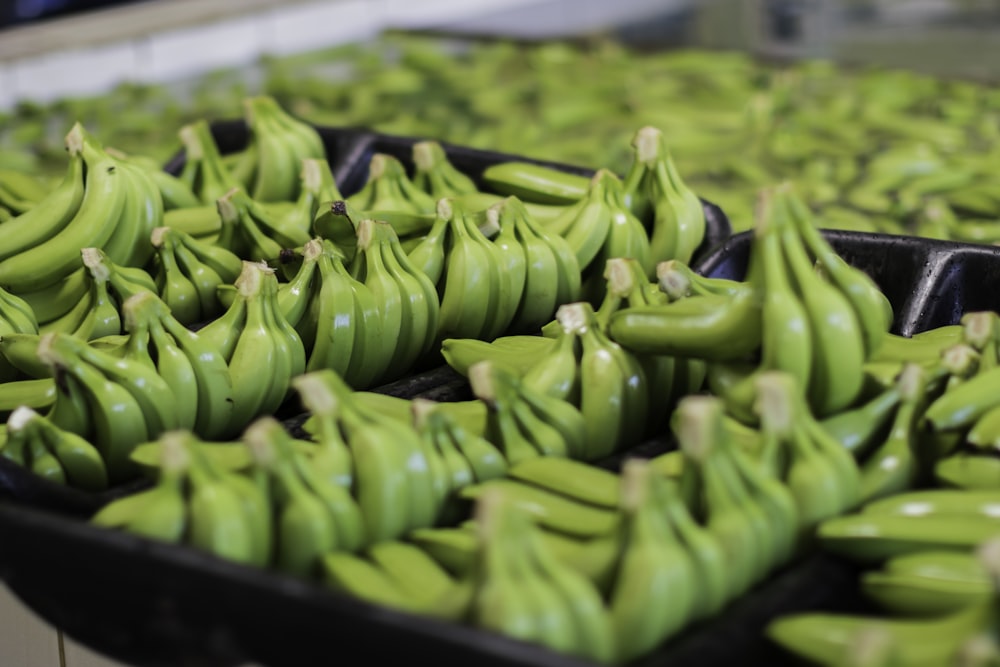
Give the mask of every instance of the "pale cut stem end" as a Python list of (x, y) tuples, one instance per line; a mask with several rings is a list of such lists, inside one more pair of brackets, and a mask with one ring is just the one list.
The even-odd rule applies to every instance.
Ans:
[(924, 386), (925, 374), (924, 370), (920, 365), (913, 363), (906, 363), (898, 376), (897, 383), (901, 398), (906, 401), (912, 401), (918, 399)]
[(150, 238), (151, 242), (154, 247), (159, 248), (163, 246), (167, 236), (170, 232), (172, 228), (165, 226), (157, 227), (152, 230)]
[(357, 245), (359, 249), (366, 249), (370, 247), (374, 241), (375, 223), (374, 219), (363, 219), (358, 224), (356, 233), (357, 239)]
[(671, 301), (675, 301), (685, 298), (691, 294), (692, 285), (691, 281), (687, 275), (675, 267), (669, 269), (662, 272), (658, 271), (658, 286), (661, 292), (667, 295)]
[(978, 634), (962, 642), (955, 659), (954, 667), (989, 667), (997, 664), (1000, 659), (1000, 646), (995, 638), (987, 634)]
[(648, 499), (651, 471), (647, 461), (633, 458), (626, 461), (622, 468), (622, 478), (620, 502), (620, 508), (627, 512), (634, 512)]
[(436, 213), (438, 217), (444, 220), (452, 220), (454, 213), (450, 198), (441, 198), (436, 203)]
[(415, 398), (411, 400), (411, 413), (413, 417), (414, 426), (419, 430), (424, 429), (429, 418), (436, 410), (438, 403), (432, 400), (420, 398)]
[(233, 223), (237, 221), (239, 216), (239, 212), (237, 206), (232, 200), (239, 189), (234, 187), (230, 190), (222, 197), (216, 200), (217, 211), (224, 222), (229, 223)]
[(712, 452), (721, 433), (722, 406), (718, 398), (707, 396), (690, 395), (681, 400), (676, 409), (678, 413), (677, 439), (685, 456), (697, 462), (704, 462)]
[(65, 137), (64, 141), (66, 149), (72, 156), (82, 152), (84, 141), (84, 129), (81, 123), (77, 122), (72, 127)]
[(966, 341), (977, 349), (982, 350), (994, 335), (994, 327), (995, 317), (994, 313), (990, 312), (979, 311), (979, 312), (966, 313), (961, 319), (961, 323), (963, 327), (963, 336)]
[(103, 259), (101, 252), (98, 248), (81, 248), (81, 255), (83, 264), (89, 271), (96, 282), (107, 282), (110, 278), (110, 269)]
[(121, 307), (125, 322), (125, 327), (126, 331), (134, 331), (139, 324), (139, 319), (138, 315), (145, 306), (146, 303), (153, 300), (159, 300), (159, 297), (154, 293), (146, 291), (141, 291), (125, 299)]
[(635, 285), (634, 275), (630, 267), (630, 262), (634, 262), (635, 260), (624, 258), (613, 258), (607, 260), (604, 275), (607, 282), (607, 288), (610, 295), (621, 298), (626, 297), (634, 289)]
[(582, 333), (586, 331), (588, 326), (589, 314), (588, 309), (591, 307), (586, 302), (576, 302), (578, 303), (565, 304), (559, 307), (556, 313), (556, 319), (566, 333)]
[(54, 341), (59, 334), (56, 332), (49, 332), (40, 337), (36, 353), (39, 359), (44, 363), (50, 366), (54, 366), (63, 362), (63, 358), (53, 349)]
[(182, 127), (178, 133), (180, 139), (185, 148), (186, 160), (199, 160), (204, 158), (204, 149), (193, 126), (188, 125)]
[(501, 232), (501, 227), (498, 214), (491, 216), (490, 213), (491, 208), (486, 211), (486, 220), (478, 227), (478, 231), (487, 239), (491, 239)]
[(496, 534), (503, 519), (503, 513), (507, 511), (507, 499), (503, 491), (499, 489), (489, 489), (479, 496), (476, 503), (474, 513), (474, 519), (476, 523), (478, 535), (481, 541), (488, 541)]
[(257, 263), (244, 260), (242, 264), (242, 270), (235, 283), (239, 295), (248, 298), (252, 297), (260, 292), (262, 287), (265, 276), (275, 272), (264, 262)]
[(638, 130), (633, 141), (633, 145), (636, 151), (636, 160), (641, 163), (647, 164), (653, 162), (660, 157), (660, 140), (662, 136), (662, 132), (657, 128), (652, 126), (646, 126)]
[(29, 423), (39, 416), (37, 412), (28, 406), (18, 406), (9, 416), (7, 422), (7, 430), (12, 433), (20, 431), (27, 427)]
[(181, 430), (174, 430), (163, 433), (160, 438), (161, 450), (161, 474), (169, 473), (173, 474), (184, 471), (190, 467), (191, 463), (190, 453), (188, 449), (193, 437), (190, 432)]
[(754, 410), (760, 416), (762, 429), (783, 437), (791, 433), (795, 423), (796, 412), (793, 392), (792, 379), (788, 374), (778, 371), (769, 371), (761, 373), (755, 380), (754, 384), (757, 394), (757, 398), (754, 404)]
[(428, 141), (422, 141), (413, 145), (412, 152), (412, 157), (416, 171), (423, 172), (431, 171), (437, 162), (434, 149), (435, 143)]
[(322, 188), (323, 180), (323, 172), (318, 159), (312, 158), (307, 158), (302, 161), (301, 179), (303, 189), (309, 192), (317, 192)]
[(251, 455), (256, 463), (266, 468), (272, 467), (278, 458), (278, 453), (273, 443), (273, 439), (276, 433), (275, 426), (283, 432), (283, 427), (273, 417), (261, 417), (249, 425), (245, 430), (241, 439), (246, 445), (250, 451)]
[(473, 393), (481, 400), (492, 403), (496, 401), (497, 393), (493, 375), (493, 364), (489, 361), (482, 361), (474, 364), (468, 369), (468, 377)]
[(962, 377), (967, 377), (977, 370), (980, 354), (974, 347), (964, 344), (956, 344), (949, 347), (942, 351), (941, 356), (941, 363), (943, 368), (951, 375)]
[(335, 393), (327, 386), (320, 375), (312, 373), (307, 373), (291, 379), (291, 385), (299, 394), (302, 404), (308, 411), (316, 415), (333, 415), (339, 410), (339, 400)]
[(320, 257), (323, 253), (323, 243), (321, 238), (313, 238), (304, 245), (301, 253), (305, 261), (309, 262), (314, 261)]
[(849, 648), (848, 664), (854, 667), (881, 667), (892, 663), (892, 657), (895, 652), (895, 645), (893, 637), (888, 631), (881, 627), (873, 625), (862, 628), (856, 632)]

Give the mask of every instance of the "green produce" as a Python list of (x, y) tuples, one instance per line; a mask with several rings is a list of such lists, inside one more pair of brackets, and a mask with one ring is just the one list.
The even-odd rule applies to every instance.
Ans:
[(108, 480), (107, 469), (101, 455), (94, 446), (80, 435), (61, 429), (44, 416), (27, 407), (22, 406), (13, 411), (7, 421), (6, 438), (0, 447), (0, 455), (29, 469), (35, 474), (55, 483), (68, 485), (90, 491), (101, 491), (107, 488)]
[(322, 159), (326, 157), (324, 144), (317, 131), (309, 125), (292, 117), (270, 96), (259, 96), (244, 99), (245, 115), (250, 132), (249, 143), (240, 161), (233, 170), (233, 175), (251, 192), (253, 199), (261, 202), (292, 201), (299, 197), (300, 191), (299, 175), (305, 159)]

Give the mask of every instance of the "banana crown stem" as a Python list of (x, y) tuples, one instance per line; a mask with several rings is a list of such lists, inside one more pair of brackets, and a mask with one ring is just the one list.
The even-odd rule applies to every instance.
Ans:
[(768, 371), (761, 374), (755, 381), (755, 386), (757, 397), (754, 407), (761, 420), (761, 425), (764, 430), (782, 437), (790, 435), (798, 417), (796, 408), (794, 379), (784, 372)]
[(634, 275), (629, 264), (636, 260), (628, 258), (612, 258), (607, 261), (604, 275), (607, 281), (608, 287), (608, 294), (621, 298), (628, 296), (635, 287), (635, 282)]
[(162, 474), (172, 474), (187, 470), (191, 466), (190, 446), (194, 437), (189, 431), (175, 430), (163, 433), (160, 438), (161, 450), (161, 468)]
[(473, 392), (479, 399), (489, 403), (496, 401), (497, 397), (497, 393), (494, 375), (494, 365), (489, 361), (481, 361), (472, 365), (468, 370), (468, 378)]
[(680, 448), (686, 456), (698, 462), (706, 461), (722, 438), (722, 419), (724, 414), (721, 402), (716, 397), (692, 395), (686, 397), (679, 402), (676, 409), (677, 424), (676, 433)]
[(91, 247), (81, 249), (81, 256), (84, 266), (89, 270), (95, 281), (102, 282), (107, 282), (110, 278), (110, 268), (103, 259), (107, 258), (99, 248)]
[(651, 476), (651, 470), (646, 460), (638, 459), (630, 459), (623, 464), (621, 489), (620, 508), (627, 513), (635, 513), (647, 500), (650, 494)]
[(951, 375), (962, 377), (969, 377), (977, 369), (980, 358), (980, 354), (974, 347), (960, 343), (948, 347), (942, 352), (941, 361), (941, 365)]
[(995, 335), (994, 326), (996, 322), (996, 314), (992, 312), (987, 312), (982, 311), (978, 312), (967, 313), (962, 317), (961, 322), (963, 329), (963, 339), (977, 349), (982, 350), (986, 345)]
[(637, 162), (647, 164), (657, 160), (660, 156), (660, 141), (663, 133), (657, 128), (652, 126), (645, 126), (638, 130), (633, 140), (633, 146), (635, 149), (635, 158)]
[(81, 123), (76, 122), (66, 136), (64, 141), (67, 150), (71, 155), (75, 155), (81, 153), (85, 139), (85, 132)]
[(19, 406), (9, 416), (7, 422), (7, 430), (12, 433), (20, 431), (24, 429), (35, 419), (39, 417), (38, 413), (29, 407), (25, 406)]

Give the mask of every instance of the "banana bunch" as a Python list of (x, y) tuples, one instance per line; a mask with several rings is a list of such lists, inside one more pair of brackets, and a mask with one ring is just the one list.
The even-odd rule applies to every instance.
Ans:
[(374, 543), (399, 538), (413, 529), (430, 527), (436, 523), (442, 507), (435, 494), (435, 471), (428, 462), (420, 435), (409, 423), (391, 419), (384, 419), (381, 413), (356, 400), (351, 390), (332, 370), (321, 370), (302, 375), (292, 380), (304, 406), (318, 421), (321, 442), (330, 437), (341, 437), (350, 455), (350, 490), (360, 508), (368, 543)]
[[(7, 419), (13, 411), (20, 407), (27, 407), (40, 412), (54, 405), (57, 391), (53, 378), (44, 376), (50, 374), (49, 370), (45, 370), (42, 377), (8, 381), (0, 384), (0, 419)], [(4, 438), (3, 431), (4, 427), (0, 424), (0, 439)]]
[[(38, 325), (34, 312), (24, 300), (0, 288), (0, 343), (12, 334), (38, 334)], [(0, 384), (17, 379), (20, 375), (19, 370), (3, 353), (0, 347)]]
[(486, 431), (485, 438), (499, 448), (510, 467), (529, 459), (542, 456), (552, 456), (584, 459), (590, 453), (586, 448), (591, 441), (584, 415), (571, 404), (531, 388), (507, 370), (488, 361), (474, 364), (469, 370), (469, 380), (473, 392), (487, 407)]
[(448, 365), (463, 376), (467, 376), (469, 367), (481, 361), (489, 361), (502, 366), (522, 377), (548, 358), (558, 348), (555, 338), (535, 335), (510, 335), (497, 338), (490, 342), (471, 338), (445, 339), (441, 345), (442, 356)]
[(470, 485), (502, 477), (507, 471), (507, 461), (498, 449), (488, 440), (464, 428), (458, 420), (445, 410), (440, 409), (441, 404), (426, 399), (416, 398), (411, 401), (414, 427), (420, 435), (420, 443), (429, 465), (433, 472), (435, 498), (442, 508), (441, 515), (447, 517), (455, 514), (455, 507), (447, 506), (458, 491)]
[(353, 262), (357, 249), (357, 234), (360, 223), (367, 218), (387, 223), (392, 227), (407, 253), (412, 252), (415, 247), (422, 244), (427, 236), (438, 237), (444, 232), (439, 226), (431, 236), (431, 231), (440, 216), (436, 213), (417, 213), (407, 210), (360, 210), (346, 200), (334, 200), (324, 207), (315, 217), (312, 228), (316, 235), (333, 243), (344, 255), (347, 262)]
[(817, 535), (824, 550), (859, 563), (879, 563), (888, 559), (931, 550), (969, 551), (997, 535), (995, 512), (1000, 500), (997, 490), (929, 489), (904, 493), (876, 500), (863, 506), (860, 513), (827, 520), (820, 525)]
[[(342, 201), (343, 197), (335, 181), (328, 162), (324, 159), (307, 158), (302, 160), (300, 193), (293, 206), (284, 211), (282, 228), (293, 228), (308, 236), (312, 234), (315, 221), (322, 206), (335, 201)], [(285, 205), (283, 202), (271, 202), (270, 207), (280, 213)]]
[(813, 416), (800, 387), (793, 376), (772, 370), (758, 376), (756, 382), (757, 398), (755, 406), (760, 419), (762, 439), (757, 450), (759, 465), (772, 478), (782, 481), (795, 500), (798, 519), (798, 537), (808, 539), (816, 525), (828, 518), (837, 516), (857, 506), (861, 500), (862, 483), (858, 466), (851, 455)]
[(478, 188), (472, 179), (455, 168), (448, 159), (445, 150), (437, 141), (419, 141), (412, 146), (412, 159), (414, 167), (413, 184), (436, 200), (443, 198), (478, 192)]
[(658, 287), (668, 301), (673, 302), (692, 296), (734, 296), (744, 289), (742, 282), (729, 279), (708, 277), (699, 275), (685, 263), (678, 260), (668, 260), (657, 264), (656, 275)]
[[(977, 571), (984, 594), (974, 597), (961, 607), (925, 618), (888, 618), (809, 613), (780, 618), (769, 625), (766, 632), (769, 638), (787, 650), (812, 664), (833, 666), (850, 665), (891, 665), (900, 667), (942, 665), (996, 665), (1000, 649), (993, 634), (998, 618), (996, 587), (999, 544), (993, 540), (981, 544), (974, 558), (980, 567), (968, 565), (969, 557), (962, 558), (964, 571)], [(943, 572), (954, 571), (955, 555), (928, 553), (894, 561), (891, 567), (926, 572), (933, 581)]]
[(50, 420), (29, 407), (20, 406), (11, 413), (6, 423), (6, 439), (0, 442), (0, 455), (30, 470), (36, 475), (52, 482), (95, 492), (105, 490), (108, 485), (108, 476), (104, 461), (95, 447), (80, 435), (61, 429)]
[(237, 188), (229, 191), (217, 200), (218, 211), (221, 222), (221, 229), (215, 243), (240, 257), (256, 261), (274, 262), (280, 258), (284, 249), (302, 246), (309, 241), (310, 235), (302, 230), (302, 224), (276, 214), (249, 197), (244, 191)]
[(619, 257), (628, 257), (636, 259), (650, 278), (654, 275), (655, 264), (646, 230), (642, 223), (628, 208), (623, 182), (609, 170), (601, 169), (595, 174), (583, 198), (571, 205), (558, 217), (545, 224), (547, 230), (563, 236), (577, 257), (582, 276), (584, 298), (592, 303), (598, 303), (603, 299), (605, 285), (603, 271), (608, 259)]
[[(520, 305), (526, 282), (526, 265), (524, 249), (514, 237), (514, 222), (495, 208), (488, 209), (485, 223), (481, 227), (476, 217), (454, 206), (447, 200), (440, 200), (437, 205), (438, 217), (428, 235), (408, 254), (410, 261), (436, 286), (440, 301), (440, 315), (437, 333), (438, 340), (449, 338), (472, 338), (491, 340), (502, 334), (510, 325)], [(558, 281), (558, 274), (550, 277)]]
[(149, 236), (153, 228), (162, 224), (163, 207), (159, 192), (143, 169), (113, 158), (77, 123), (65, 138), (71, 161), (83, 160), (52, 193), (25, 215), (9, 222), (12, 243), (4, 243), (4, 258), (0, 260), (0, 286), (19, 295), (31, 304), (43, 301), (61, 288), (60, 283), (81, 269), (79, 262), (81, 248), (100, 247), (114, 262), (128, 266), (143, 266), (153, 254)]
[(526, 511), (508, 502), (501, 490), (483, 495), (477, 502), (473, 586), (470, 620), (474, 625), (524, 641), (539, 644), (552, 650), (603, 663), (612, 662), (617, 656), (611, 616), (605, 608), (600, 594), (590, 581), (556, 559), (544, 543)]
[(295, 201), (300, 195), (301, 191), (298, 175), (304, 160), (311, 159), (326, 160), (326, 153), (324, 143), (318, 132), (310, 125), (294, 118), (282, 109), (271, 96), (258, 96), (244, 99), (244, 113), (250, 133), (248, 145), (233, 165), (231, 173), (251, 194), (254, 200), (265, 202)]
[(222, 316), (199, 330), (198, 337), (222, 356), (228, 366), (232, 384), (232, 409), (230, 422), (222, 435), (232, 435), (239, 432), (257, 416), (274, 412), (283, 404), (290, 388), (290, 381), (305, 370), (305, 352), (299, 335), (280, 311), (277, 301), (278, 285), (274, 270), (263, 264), (244, 262), (242, 271), (236, 281), (237, 292), (234, 302)]
[(173, 316), (184, 325), (190, 325), (214, 319), (224, 310), (217, 296), (217, 289), (220, 285), (232, 283), (237, 279), (242, 268), (242, 262), (238, 257), (221, 246), (204, 243), (182, 232), (163, 226), (152, 230), (151, 241), (156, 250), (154, 276), (158, 294), (168, 306)]
[(144, 169), (159, 191), (163, 203), (164, 215), (171, 210), (197, 207), (201, 206), (201, 202), (188, 185), (177, 177), (163, 170), (159, 162), (151, 158), (140, 155), (131, 155), (110, 147), (105, 149), (107, 153), (122, 161)]
[[(83, 340), (88, 340), (120, 334), (122, 329), (122, 324), (119, 304), (113, 296), (110, 281), (110, 273), (105, 265), (99, 263), (89, 267), (84, 261), (85, 270), (83, 274), (86, 285), (86, 290), (81, 298), (66, 312), (55, 319), (47, 321), (39, 326), (39, 333), (59, 332), (72, 335)], [(90, 252), (96, 249), (83, 249)]]
[[(682, 397), (700, 391), (706, 377), (706, 364), (701, 360), (690, 358), (680, 358), (663, 355), (651, 355), (635, 354), (635, 358), (643, 372), (650, 399), (647, 420), (648, 424), (645, 434), (654, 434), (663, 432), (669, 418), (670, 411)], [(630, 258), (615, 258), (608, 261), (605, 272), (607, 283), (606, 296), (594, 315), (605, 334), (612, 314), (624, 308), (648, 306), (665, 302), (664, 292), (656, 288), (656, 284), (650, 283), (637, 261)], [(667, 270), (664, 262), (657, 266), (658, 275)]]
[(149, 489), (114, 500), (103, 507), (89, 520), (92, 525), (110, 529), (121, 529), (146, 538), (189, 545), (223, 559), (263, 567), (269, 563), (273, 549), (271, 506), (266, 491), (246, 476), (219, 468), (210, 458), (201, 455), (198, 439), (188, 431), (167, 431), (160, 436), (162, 458), (155, 484)]
[(714, 590), (701, 590), (703, 583), (695, 563), (696, 555), (689, 552), (681, 537), (664, 514), (662, 500), (666, 482), (657, 476), (644, 461), (630, 460), (623, 466), (621, 486), (621, 510), (623, 517), (620, 534), (620, 558), (615, 569), (614, 583), (608, 599), (618, 661), (625, 662), (645, 654), (686, 625), (692, 620), (698, 600), (717, 596), (710, 604), (718, 607), (723, 591), (721, 585)]
[(370, 159), (367, 180), (359, 191), (347, 197), (347, 202), (356, 209), (368, 212), (395, 211), (416, 214), (434, 213), (436, 198), (425, 192), (410, 180), (402, 163), (396, 158), (388, 154), (376, 153)]
[(655, 127), (647, 126), (639, 129), (631, 143), (635, 152), (632, 164), (624, 179), (624, 188), (630, 209), (641, 220), (652, 219), (649, 231), (650, 257), (654, 263), (675, 259), (685, 263), (689, 263), (704, 239), (706, 225), (703, 207), (698, 197), (686, 186), (674, 164), (662, 132)]
[(988, 601), (994, 591), (988, 572), (974, 553), (942, 550), (928, 550), (887, 559), (880, 570), (867, 571), (862, 575), (860, 584), (864, 595), (890, 614), (916, 618), (930, 618), (944, 616)]
[(555, 315), (562, 328), (553, 353), (525, 376), (524, 381), (527, 385), (576, 404), (586, 423), (586, 446), (581, 458), (591, 460), (602, 458), (621, 448), (638, 443), (646, 433), (650, 394), (647, 375), (637, 357), (607, 337), (597, 315), (587, 302), (562, 305)]
[[(178, 135), (184, 147), (185, 157), (184, 165), (178, 179), (192, 191), (204, 205), (212, 205), (230, 191), (241, 186), (241, 182), (233, 175), (224, 163), (207, 120), (198, 120), (179, 129)], [(180, 211), (192, 211), (195, 207), (185, 208)], [(182, 215), (175, 212), (175, 216)]]
[(174, 396), (174, 413), (177, 427), (192, 430), (201, 437), (211, 439), (227, 436), (235, 430), (231, 423), (237, 420), (234, 414), (234, 387), (227, 360), (214, 343), (200, 332), (196, 333), (187, 329), (172, 315), (168, 306), (154, 292), (144, 291), (127, 298), (122, 307), (127, 335), (117, 349), (117, 356), (155, 371), (171, 390)]
[(707, 533), (719, 542), (729, 564), (725, 585), (725, 599), (731, 600), (744, 593), (777, 567), (781, 566), (793, 556), (807, 515), (791, 488), (733, 443), (724, 426), (722, 404), (718, 398), (703, 396), (690, 396), (681, 400), (675, 412), (676, 425), (674, 431), (683, 455), (683, 465), (678, 482), (686, 504)]
[(42, 336), (38, 344), (38, 358), (51, 367), (58, 389), (55, 401), (47, 416), (56, 426), (82, 436), (98, 448), (106, 465), (110, 483), (117, 483), (132, 478), (136, 471), (129, 457), (134, 447), (176, 427), (178, 422), (175, 393), (154, 368), (132, 359), (124, 358), (96, 348), (69, 335), (51, 333)]
[[(242, 438), (253, 454), (254, 465), (249, 474), (251, 485), (263, 491), (265, 503), (262, 513), (269, 525), (268, 535), (273, 535), (274, 562), (279, 570), (305, 578), (319, 573), (322, 556), (333, 551), (356, 551), (366, 543), (365, 526), (359, 505), (352, 496), (349, 489), (324, 477), (320, 469), (313, 466), (311, 460), (293, 447), (294, 442), (278, 421), (270, 417), (262, 417), (249, 426)], [(271, 538), (260, 543), (266, 544), (268, 554), (272, 551)], [(275, 523), (270, 525), (272, 515)]]
[[(381, 337), (367, 329), (361, 358), (371, 365), (358, 371), (362, 378), (368, 378), (371, 383), (400, 377), (432, 350), (443, 311), (432, 283), (420, 270), (413, 266), (400, 244), (397, 234), (389, 224), (365, 218), (359, 223), (357, 231), (357, 251), (349, 269), (354, 279), (365, 286), (374, 298), (381, 327)], [(363, 307), (369, 307), (358, 299), (357, 304)], [(364, 327), (369, 327), (367, 316)], [(370, 355), (367, 346), (372, 346)]]
[[(24, 171), (13, 169), (0, 168), (0, 209), (12, 218), (20, 215), (28, 211), (49, 194), (49, 188), (34, 176)], [(7, 222), (3, 218), (0, 222)]]
[(385, 541), (370, 546), (363, 556), (342, 552), (330, 553), (324, 556), (322, 562), (325, 583), (333, 589), (377, 605), (454, 621), (462, 620), (467, 614), (471, 600), (472, 586), (469, 578), (457, 580), (421, 548), (409, 543), (400, 541)]

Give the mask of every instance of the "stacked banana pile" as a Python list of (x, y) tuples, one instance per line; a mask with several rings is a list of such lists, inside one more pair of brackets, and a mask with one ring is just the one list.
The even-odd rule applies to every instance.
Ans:
[[(507, 162), (465, 175), (433, 141), (413, 145), (412, 171), (390, 154), (372, 155), (366, 185), (346, 199), (333, 180), (320, 136), (265, 97), (245, 104), (250, 141), (245, 151), (222, 157), (204, 120), (181, 128), (187, 159), (178, 177), (162, 174), (142, 158), (105, 149), (77, 124), (66, 138), (69, 165), (63, 183), (4, 224), (16, 250), (0, 249), (0, 410), (9, 417), (0, 437), (0, 455), (53, 482), (98, 491), (145, 475), (151, 486), (104, 506), (91, 523), (200, 549), (220, 558), (316, 580), (377, 604), (476, 626), (597, 662), (621, 663), (647, 654), (694, 622), (713, 617), (791, 560), (819, 547), (873, 561), (939, 548), (965, 553), (949, 565), (974, 579), (964, 597), (938, 599), (920, 580), (930, 559), (887, 563), (885, 572), (866, 575), (864, 587), (890, 611), (967, 612), (966, 603), (993, 604), (991, 565), (979, 566), (971, 551), (993, 536), (992, 495), (1000, 486), (1000, 463), (989, 451), (1000, 443), (1000, 314), (968, 312), (959, 324), (905, 338), (889, 334), (893, 310), (875, 282), (831, 250), (797, 188), (787, 183), (760, 192), (745, 281), (702, 277), (688, 266), (706, 234), (702, 204), (678, 175), (662, 133), (645, 127), (634, 135), (632, 164), (623, 179), (603, 168), (588, 179), (534, 164)], [(468, 378), (473, 399), (447, 403), (396, 398), (366, 390), (441, 361)], [(822, 662), (872, 623), (855, 619), (814, 641), (820, 621), (776, 623), (773, 638)], [(629, 459), (618, 474), (595, 465), (652, 437), (672, 435), (679, 448), (648, 461)], [(879, 654), (912, 665), (893, 624), (879, 620), (873, 633)], [(311, 413), (298, 440), (274, 418), (296, 400)], [(894, 495), (934, 483), (974, 489), (931, 498)], [(933, 655), (966, 655), (965, 636)]]

